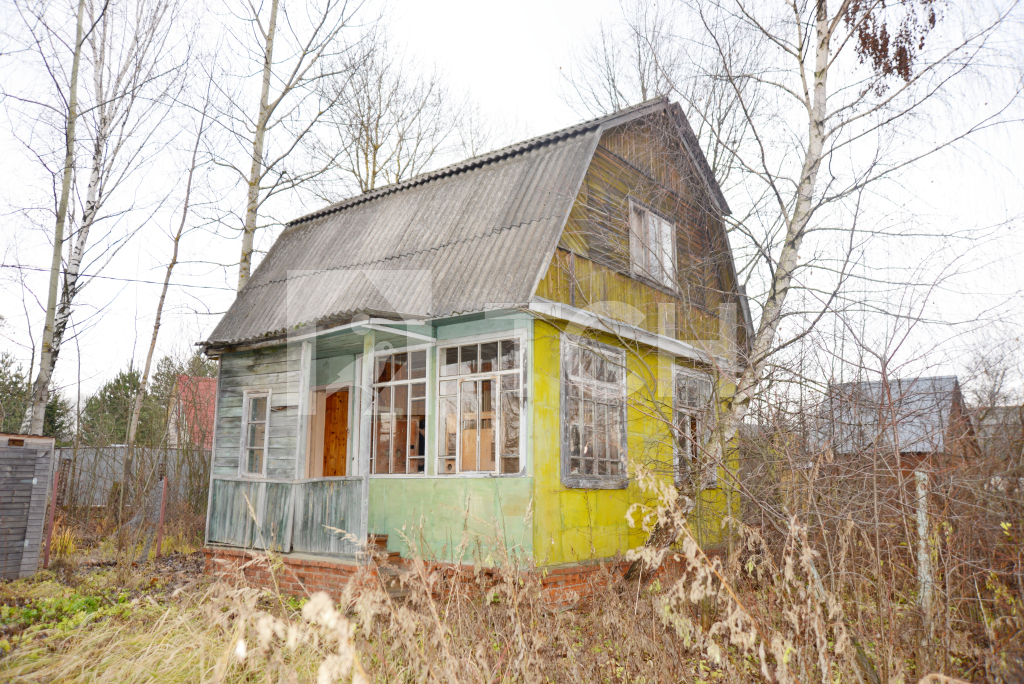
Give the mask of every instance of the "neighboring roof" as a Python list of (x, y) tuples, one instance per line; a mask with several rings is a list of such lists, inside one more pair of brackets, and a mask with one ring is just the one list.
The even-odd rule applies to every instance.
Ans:
[(527, 305), (553, 254), (601, 134), (605, 129), (660, 112), (669, 113), (720, 211), (729, 210), (679, 106), (662, 97), (606, 116), (526, 141), (342, 201), (289, 223), (206, 342), (207, 346), (222, 346), (281, 336), (288, 330), (310, 325), (343, 322), (357, 314), (430, 319)]
[(831, 385), (822, 410), (826, 435), (836, 453), (852, 453), (874, 448), (893, 449), (897, 440), (900, 453), (931, 453), (944, 451), (947, 430), (954, 410), (954, 402), (963, 401), (956, 376), (941, 376), (891, 380), (887, 385), (881, 382), (862, 382)]

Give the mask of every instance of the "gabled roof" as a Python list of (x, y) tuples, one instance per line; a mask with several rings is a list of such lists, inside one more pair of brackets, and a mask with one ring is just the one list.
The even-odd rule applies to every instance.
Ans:
[(956, 376), (940, 376), (898, 379), (888, 382), (860, 382), (831, 385), (823, 409), (823, 421), (834, 451), (841, 454), (854, 453), (872, 449), (892, 450), (897, 441), (900, 453), (934, 453), (943, 452), (950, 422), (954, 415), (955, 403), (963, 401)]
[(403, 318), (436, 318), (528, 305), (537, 284), (547, 268), (602, 133), (609, 128), (664, 111), (675, 123), (682, 145), (693, 159), (713, 201), (724, 214), (729, 210), (679, 106), (662, 98), (526, 141), (342, 201), (289, 223), (206, 342), (207, 346), (225, 346), (280, 336), (299, 327), (340, 323), (358, 314)]

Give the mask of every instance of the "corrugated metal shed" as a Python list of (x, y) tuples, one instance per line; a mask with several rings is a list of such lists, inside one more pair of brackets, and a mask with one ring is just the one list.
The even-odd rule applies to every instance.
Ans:
[[(678, 124), (681, 110), (664, 97), (595, 120), (545, 135), (338, 203), (290, 223), (263, 260), (206, 343), (210, 346), (230, 345), (283, 335), (285, 331), (312, 324), (342, 320), (358, 313), (393, 314), (408, 318), (434, 318), (526, 305), (549, 262), (603, 129), (660, 112), (669, 112)], [(707, 177), (713, 198), (722, 198), (714, 178)], [(687, 138), (688, 125), (679, 133), (688, 149), (696, 141)], [(706, 163), (697, 163), (702, 173), (711, 174)]]
[(954, 402), (963, 401), (956, 376), (937, 376), (893, 380), (887, 385), (881, 382), (859, 382), (832, 385), (824, 405), (824, 421), (834, 452), (842, 454), (861, 452), (873, 448), (892, 449), (897, 439), (900, 453), (938, 453), (944, 450), (947, 430), (954, 415)]

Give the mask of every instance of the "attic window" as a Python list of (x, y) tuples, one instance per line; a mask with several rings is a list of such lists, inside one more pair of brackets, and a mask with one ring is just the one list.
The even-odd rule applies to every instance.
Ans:
[(561, 453), (562, 482), (566, 487), (589, 488), (625, 488), (627, 481), (626, 448), (626, 375), (624, 350), (567, 334), (562, 334), (562, 396), (561, 400), (562, 422)]
[(630, 246), (631, 270), (634, 275), (644, 277), (671, 289), (676, 289), (676, 227), (673, 222), (643, 206), (630, 201)]

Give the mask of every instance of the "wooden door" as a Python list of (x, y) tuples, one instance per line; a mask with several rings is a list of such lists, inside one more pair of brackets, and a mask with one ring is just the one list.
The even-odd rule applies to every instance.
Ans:
[(323, 461), (323, 477), (346, 476), (348, 424), (349, 406), (349, 391), (345, 389), (327, 396), (325, 418)]

